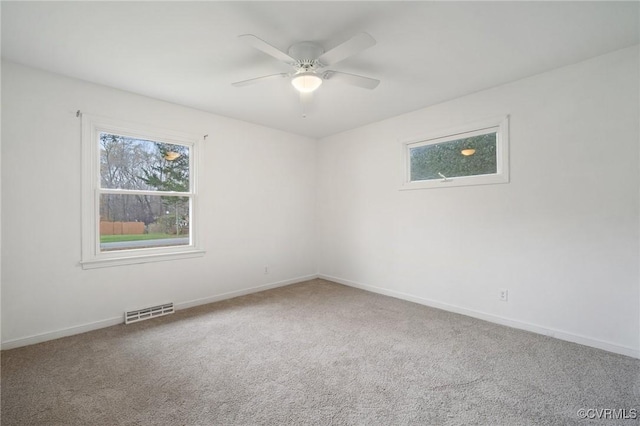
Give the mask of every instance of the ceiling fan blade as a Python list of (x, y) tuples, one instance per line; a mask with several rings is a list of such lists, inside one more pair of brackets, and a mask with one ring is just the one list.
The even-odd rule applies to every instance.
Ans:
[(358, 75), (329, 70), (324, 72), (321, 77), (325, 80), (330, 80), (342, 82), (348, 84), (367, 89), (374, 89), (379, 85), (380, 81), (376, 79), (371, 78)]
[(241, 81), (232, 83), (232, 85), (236, 87), (240, 87), (257, 83), (267, 80), (271, 80), (272, 79), (289, 77), (289, 73), (278, 73), (280, 74), (276, 74), (259, 77)]
[(279, 60), (288, 64), (294, 64), (296, 60), (284, 52), (271, 45), (265, 41), (251, 34), (246, 34), (238, 36), (238, 37), (257, 49)]
[(357, 35), (345, 42), (326, 52), (319, 57), (318, 61), (325, 66), (332, 65), (349, 57), (376, 44), (376, 40), (370, 35), (364, 32)]

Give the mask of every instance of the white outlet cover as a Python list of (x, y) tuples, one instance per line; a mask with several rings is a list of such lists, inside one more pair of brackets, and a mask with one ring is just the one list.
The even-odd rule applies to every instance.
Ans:
[(507, 301), (508, 299), (508, 290), (506, 289), (500, 289), (499, 292), (499, 299), (502, 301)]

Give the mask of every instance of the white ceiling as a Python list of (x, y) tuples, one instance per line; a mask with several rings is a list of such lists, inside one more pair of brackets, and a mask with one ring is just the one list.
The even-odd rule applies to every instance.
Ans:
[[(317, 138), (333, 134), (626, 47), (639, 43), (639, 2), (623, 2), (255, 2), (2, 2), (2, 57), (7, 60), (230, 117)], [(315, 94), (306, 119), (302, 117), (298, 96), (287, 80), (281, 79), (244, 87), (231, 87), (232, 82), (291, 70), (287, 66), (246, 44), (236, 36), (250, 32), (286, 52), (291, 43), (308, 40), (319, 42), (328, 50), (364, 30), (377, 39), (377, 45), (330, 68), (380, 79), (382, 83), (373, 91), (326, 81)]]

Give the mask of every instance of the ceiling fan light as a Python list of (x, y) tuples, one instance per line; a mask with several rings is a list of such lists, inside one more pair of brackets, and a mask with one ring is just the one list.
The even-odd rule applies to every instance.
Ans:
[(322, 79), (317, 75), (313, 73), (309, 72), (304, 72), (294, 76), (291, 82), (295, 89), (302, 93), (306, 93), (315, 91), (322, 83)]

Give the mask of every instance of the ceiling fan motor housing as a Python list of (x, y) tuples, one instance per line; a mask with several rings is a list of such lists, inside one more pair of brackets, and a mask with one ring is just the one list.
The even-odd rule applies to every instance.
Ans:
[(317, 59), (319, 57), (324, 53), (324, 49), (316, 43), (304, 41), (306, 42), (295, 43), (288, 50), (289, 57), (290, 56), (298, 61), (294, 65), (298, 72), (304, 72), (313, 71), (322, 66)]

